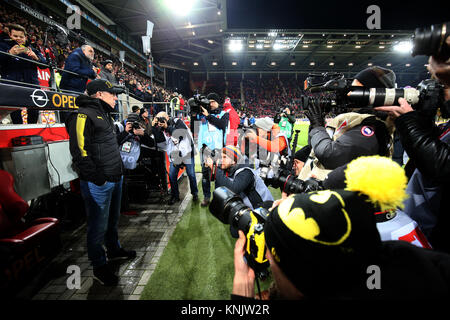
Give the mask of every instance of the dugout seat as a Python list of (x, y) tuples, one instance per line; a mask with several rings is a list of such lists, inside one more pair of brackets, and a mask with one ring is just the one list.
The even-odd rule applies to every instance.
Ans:
[(47, 261), (56, 255), (61, 247), (58, 218), (41, 218), (26, 222), (26, 214), (29, 208), (28, 203), (19, 196), (15, 191), (13, 186), (14, 182), (12, 176), (8, 171), (0, 170), (0, 284), (0, 292), (4, 289), (13, 287), (18, 288), (20, 284), (24, 284), (32, 275), (39, 268)]

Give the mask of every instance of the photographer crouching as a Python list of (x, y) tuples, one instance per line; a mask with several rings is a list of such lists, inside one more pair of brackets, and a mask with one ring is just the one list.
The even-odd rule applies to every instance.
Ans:
[(190, 131), (182, 120), (178, 118), (170, 118), (168, 114), (164, 112), (159, 112), (153, 120), (152, 125), (153, 129), (152, 131), (158, 144), (167, 154), (170, 162), (169, 177), (171, 188), (171, 197), (168, 202), (169, 206), (180, 201), (177, 177), (180, 170), (185, 167), (189, 179), (190, 189), (194, 201), (198, 201), (198, 191), (195, 173), (195, 168), (194, 155), (195, 157), (194, 141)]
[[(222, 149), (221, 156), (221, 160), (220, 164), (216, 163), (210, 158), (206, 159), (206, 164), (212, 173), (211, 180), (215, 180), (215, 188), (226, 187), (236, 194), (240, 195), (246, 205), (252, 209), (261, 208), (269, 209), (272, 205), (274, 200), (268, 188), (255, 170), (251, 169), (249, 165), (245, 163), (244, 157), (236, 147), (232, 146), (227, 146)], [(238, 237), (237, 230), (231, 228), (233, 237)]]

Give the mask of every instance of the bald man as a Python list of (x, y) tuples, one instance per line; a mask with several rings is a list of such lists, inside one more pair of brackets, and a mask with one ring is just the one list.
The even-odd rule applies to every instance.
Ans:
[(74, 91), (83, 93), (86, 89), (87, 80), (97, 78), (98, 69), (92, 65), (95, 53), (93, 47), (88, 45), (84, 45), (79, 48), (75, 49), (68, 57), (65, 62), (64, 70), (70, 71), (75, 73), (79, 75), (75, 75), (71, 73), (64, 72), (61, 79), (60, 88), (66, 90)]

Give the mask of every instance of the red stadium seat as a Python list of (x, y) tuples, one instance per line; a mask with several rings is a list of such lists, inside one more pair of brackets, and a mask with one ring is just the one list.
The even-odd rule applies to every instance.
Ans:
[(4, 289), (9, 291), (18, 289), (30, 279), (36, 271), (42, 267), (46, 262), (57, 254), (61, 246), (58, 218), (40, 218), (28, 223), (22, 221), (29, 207), (27, 202), (22, 199), (15, 191), (13, 187), (13, 178), (10, 173), (0, 170), (0, 292), (5, 292)]

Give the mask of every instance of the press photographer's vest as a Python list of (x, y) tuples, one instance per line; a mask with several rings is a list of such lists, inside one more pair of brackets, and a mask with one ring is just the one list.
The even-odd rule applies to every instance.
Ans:
[(283, 132), (288, 140), (291, 136), (292, 132), (292, 125), (287, 117), (281, 117), (281, 119), (279, 123), (278, 124), (280, 128), (280, 131)]
[[(141, 145), (138, 137), (137, 140), (135, 135), (129, 134), (125, 139), (125, 140), (120, 142), (119, 149), (123, 164), (126, 169), (132, 170), (136, 168), (138, 160), (140, 156), (140, 151)], [(122, 132), (124, 131), (124, 127), (127, 119), (125, 119), (124, 124), (118, 122), (116, 125), (119, 131)]]
[[(335, 141), (349, 130), (361, 124), (362, 121), (367, 118), (373, 116), (368, 114), (361, 114), (352, 112), (342, 114), (329, 121), (326, 127), (327, 131), (330, 135), (333, 141)], [(313, 176), (318, 180), (323, 181), (332, 170), (325, 169), (324, 167), (317, 158), (314, 153), (314, 150), (312, 150), (299, 175), (298, 178), (302, 180), (305, 180)]]
[[(244, 167), (239, 169), (235, 171), (234, 175), (229, 179), (234, 180), (234, 177), (244, 170), (250, 170), (252, 173), (254, 177), (254, 186), (253, 186), (255, 190), (261, 198), (262, 199), (262, 203), (269, 201), (274, 201), (273, 197), (266, 185), (265, 185), (263, 181), (259, 176), (256, 170), (252, 169), (248, 167)], [(242, 199), (245, 204), (253, 210), (256, 209), (250, 201), (247, 195), (243, 192), (242, 191), (239, 195)]]
[[(212, 150), (217, 149), (222, 149), (225, 139), (223, 130), (220, 129), (210, 123), (205, 119), (207, 121), (202, 121), (199, 129), (198, 140), (198, 145), (199, 151), (202, 147), (204, 143), (208, 148)], [(227, 113), (223, 110), (218, 114), (211, 114), (220, 119)], [(201, 119), (201, 117), (198, 118)]]
[(180, 110), (180, 99), (177, 97), (175, 97), (171, 99), (170, 104), (171, 108), (173, 108), (175, 110)]

